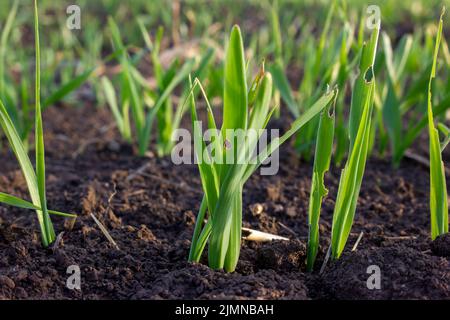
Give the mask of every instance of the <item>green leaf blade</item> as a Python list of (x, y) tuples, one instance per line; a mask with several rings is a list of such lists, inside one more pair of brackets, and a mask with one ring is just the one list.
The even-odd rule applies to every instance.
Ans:
[(232, 30), (226, 57), (225, 66), (224, 100), (223, 115), (224, 113), (223, 125), (222, 129), (246, 129), (247, 127), (248, 108), (247, 103), (247, 87), (245, 69), (245, 64), (243, 44), (241, 33), (238, 26), (234, 26)]
[(349, 136), (350, 144), (349, 157), (341, 175), (333, 216), (331, 244), (331, 253), (333, 259), (338, 259), (341, 255), (347, 242), (353, 222), (356, 210), (357, 203), (367, 160), (372, 126), (372, 115), (375, 86), (375, 80), (373, 72), (375, 55), (377, 48), (377, 44), (379, 28), (377, 28), (372, 31), (371, 39), (368, 44), (363, 44), (362, 54), (360, 64), (360, 74), (356, 81), (351, 101)]
[(309, 228), (307, 258), (307, 270), (312, 271), (317, 254), (319, 245), (319, 222), (322, 202), (323, 198), (327, 195), (328, 191), (325, 186), (324, 181), (325, 173), (329, 170), (332, 153), (335, 125), (335, 117), (334, 108), (337, 98), (337, 93), (333, 101), (330, 102), (329, 106), (324, 109), (321, 114), (318, 129), (316, 147), (314, 161), (313, 173), (311, 190), (309, 202), (308, 221)]
[(445, 173), (444, 166), (442, 159), (441, 148), (438, 130), (435, 128), (433, 116), (432, 99), (432, 84), (436, 74), (436, 65), (442, 36), (443, 22), (443, 16), (445, 11), (443, 8), (441, 15), (436, 39), (431, 72), (429, 81), (427, 103), (429, 134), (430, 172), (430, 195), (431, 237), (433, 241), (437, 236), (448, 233), (448, 199)]
[(36, 172), (37, 184), (40, 202), (40, 207), (42, 210), (43, 226), (45, 237), (43, 238), (44, 246), (47, 246), (55, 240), (56, 236), (47, 209), (46, 197), (45, 170), (45, 152), (43, 132), (43, 127), (41, 110), (40, 91), (40, 58), (39, 23), (38, 15), (37, 0), (35, 0), (35, 43), (36, 57), (35, 102), (35, 138), (36, 160)]

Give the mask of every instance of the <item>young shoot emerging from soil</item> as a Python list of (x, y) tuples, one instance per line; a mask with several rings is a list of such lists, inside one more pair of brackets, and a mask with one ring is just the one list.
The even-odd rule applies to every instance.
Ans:
[(191, 83), (190, 102), (193, 128), (198, 120), (193, 90), (199, 86), (207, 102), (208, 122), (208, 129), (218, 132), (207, 149), (200, 130), (194, 130), (194, 149), (198, 164), (204, 195), (198, 215), (191, 246), (189, 261), (198, 262), (207, 243), (209, 266), (214, 269), (224, 269), (229, 272), (235, 271), (240, 252), (242, 224), (242, 192), (244, 184), (255, 170), (284, 142), (334, 101), (337, 90), (330, 91), (318, 99), (315, 104), (295, 120), (291, 127), (283, 136), (275, 138), (258, 153), (257, 146), (260, 138), (275, 109), (269, 107), (272, 95), (272, 76), (262, 68), (248, 89), (247, 83), (243, 44), (239, 26), (234, 26), (231, 33), (225, 59), (223, 105), (223, 121), (222, 128), (218, 130), (209, 102), (198, 79)]
[(375, 79), (373, 71), (378, 41), (379, 29), (379, 26), (372, 31), (370, 42), (363, 44), (359, 68), (360, 74), (356, 80), (352, 95), (349, 124), (349, 128), (350, 146), (348, 159), (341, 175), (336, 202), (333, 215), (331, 247), (331, 254), (333, 259), (338, 259), (341, 255), (345, 247), (353, 222), (360, 190), (364, 174), (366, 162), (368, 156), (372, 123), (372, 115), (375, 85)]
[(72, 218), (76, 217), (75, 215), (62, 213), (56, 211), (48, 210), (47, 206), (45, 180), (45, 155), (43, 132), (43, 127), (40, 100), (40, 56), (38, 18), (37, 0), (35, 0), (35, 9), (34, 13), (35, 21), (35, 39), (36, 61), (35, 96), (36, 101), (35, 114), (35, 140), (36, 162), (36, 171), (33, 167), (26, 151), (25, 146), (12, 121), (2, 101), (0, 99), (0, 124), (18, 161), (26, 181), (32, 202), (29, 202), (8, 194), (0, 193), (0, 202), (17, 207), (36, 211), (41, 231), (42, 243), (45, 247), (49, 246), (55, 239), (55, 232), (49, 215), (53, 214)]
[(429, 136), (430, 170), (430, 202), (431, 224), (431, 236), (432, 240), (441, 235), (448, 233), (448, 201), (446, 179), (444, 166), (441, 153), (447, 142), (440, 143), (438, 130), (435, 128), (433, 116), (432, 99), (432, 84), (436, 74), (436, 64), (442, 36), (444, 8), (443, 8), (440, 19), (436, 41), (431, 72), (429, 81), (427, 102), (428, 114)]

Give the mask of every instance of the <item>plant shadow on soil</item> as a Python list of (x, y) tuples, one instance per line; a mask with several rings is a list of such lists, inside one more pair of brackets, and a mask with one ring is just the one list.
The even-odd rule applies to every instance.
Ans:
[[(60, 106), (45, 112), (45, 129), (49, 207), (55, 210), (78, 213), (79, 217), (71, 230), (59, 217), (53, 217), (56, 230), (63, 233), (57, 245), (45, 250), (41, 247), (35, 213), (1, 205), (0, 212), (0, 299), (278, 299), (450, 299), (450, 237), (446, 236), (433, 243), (429, 240), (428, 169), (406, 158), (398, 170), (394, 170), (387, 160), (371, 159), (367, 165), (354, 224), (345, 252), (339, 261), (328, 264), (321, 276), (318, 271), (329, 243), (332, 213), (340, 171), (335, 167), (326, 177), (331, 194), (325, 199), (320, 227), (321, 245), (315, 272), (305, 272), (307, 228), (307, 214), (312, 164), (300, 163), (290, 145), (281, 149), (280, 172), (274, 176), (253, 176), (244, 188), (244, 226), (290, 238), (288, 242), (258, 243), (243, 241), (241, 256), (236, 272), (230, 274), (211, 270), (204, 264), (191, 264), (186, 261), (197, 210), (202, 196), (196, 165), (174, 166), (169, 158), (137, 158), (131, 149), (120, 141), (107, 111), (86, 107), (77, 109)], [(29, 199), (24, 181), (12, 154), (3, 148), (0, 190)], [(81, 270), (81, 291), (66, 288), (67, 267), (71, 265), (79, 265)], [(381, 273), (381, 290), (368, 290), (367, 285), (369, 265), (379, 265)], [(120, 250), (110, 244), (90, 216), (91, 212), (106, 226)], [(361, 231), (363, 236), (355, 252), (350, 250)]]

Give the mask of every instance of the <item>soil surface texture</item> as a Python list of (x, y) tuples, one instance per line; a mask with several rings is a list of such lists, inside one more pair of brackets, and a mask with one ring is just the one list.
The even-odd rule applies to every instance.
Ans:
[[(291, 146), (284, 146), (280, 152), (280, 170), (276, 176), (254, 175), (244, 187), (243, 226), (287, 237), (291, 240), (266, 243), (243, 241), (240, 260), (236, 272), (211, 271), (206, 265), (206, 254), (201, 264), (188, 263), (187, 258), (196, 215), (202, 196), (200, 180), (195, 165), (174, 165), (169, 157), (159, 158), (150, 154), (144, 158), (137, 157), (132, 148), (120, 140), (108, 111), (88, 106), (79, 109), (60, 106), (45, 110), (44, 125), (46, 146), (48, 207), (52, 209), (79, 214), (75, 223), (56, 216), (52, 217), (58, 236), (56, 243), (48, 249), (42, 248), (35, 212), (1, 205), (0, 210), (0, 299), (450, 299), (450, 236), (441, 237), (434, 242), (430, 240), (428, 167), (406, 158), (398, 169), (394, 169), (389, 161), (372, 157), (367, 164), (353, 228), (345, 252), (337, 262), (329, 261), (323, 271), (319, 273), (329, 242), (333, 209), (341, 169), (333, 165), (325, 180), (330, 192), (324, 201), (320, 227), (321, 246), (314, 272), (308, 274), (305, 269), (306, 245), (308, 231), (307, 216), (312, 164), (299, 160)], [(25, 183), (14, 157), (3, 139), (0, 191), (29, 199)], [(77, 264), (81, 272), (81, 290), (67, 289), (66, 282), (70, 276), (66, 268)], [(109, 242), (94, 220), (92, 214), (106, 227), (115, 244)], [(380, 271), (380, 289), (372, 288), (377, 285), (374, 275)], [(362, 232), (362, 236), (354, 251), (352, 249)], [(274, 126), (284, 121), (275, 121)]]

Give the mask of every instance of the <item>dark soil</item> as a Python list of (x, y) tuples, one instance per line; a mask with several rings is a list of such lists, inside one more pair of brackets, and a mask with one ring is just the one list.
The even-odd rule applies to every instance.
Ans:
[[(396, 171), (387, 160), (372, 159), (368, 163), (353, 229), (346, 249), (340, 261), (329, 262), (323, 273), (319, 272), (330, 237), (332, 213), (340, 169), (335, 167), (327, 176), (330, 195), (325, 200), (320, 229), (322, 243), (315, 272), (305, 273), (308, 201), (312, 165), (299, 162), (289, 146), (280, 151), (281, 166), (278, 175), (268, 177), (254, 176), (244, 189), (244, 226), (288, 237), (290, 242), (257, 243), (244, 241), (237, 271), (231, 274), (210, 270), (205, 264), (191, 264), (186, 262), (196, 214), (202, 195), (196, 166), (174, 166), (169, 158), (136, 157), (131, 148), (120, 142), (107, 112), (89, 107), (77, 109), (59, 107), (47, 110), (45, 116), (49, 207), (61, 211), (78, 213), (79, 217), (72, 228), (60, 218), (52, 217), (61, 240), (49, 250), (41, 247), (35, 213), (4, 206), (0, 207), (0, 299), (166, 299), (170, 298), (205, 299), (318, 299), (450, 299), (450, 239), (447, 235), (432, 243), (429, 235), (428, 168), (406, 159)], [(23, 178), (13, 156), (3, 149), (0, 191), (28, 198)], [(67, 267), (74, 264), (81, 266), (81, 291), (66, 288)], [(378, 266), (381, 273), (381, 289), (368, 289), (367, 282), (371, 274), (366, 271), (371, 264)], [(89, 214), (94, 214), (107, 228), (119, 249), (110, 243)], [(363, 236), (355, 251), (350, 251), (361, 232)]]

